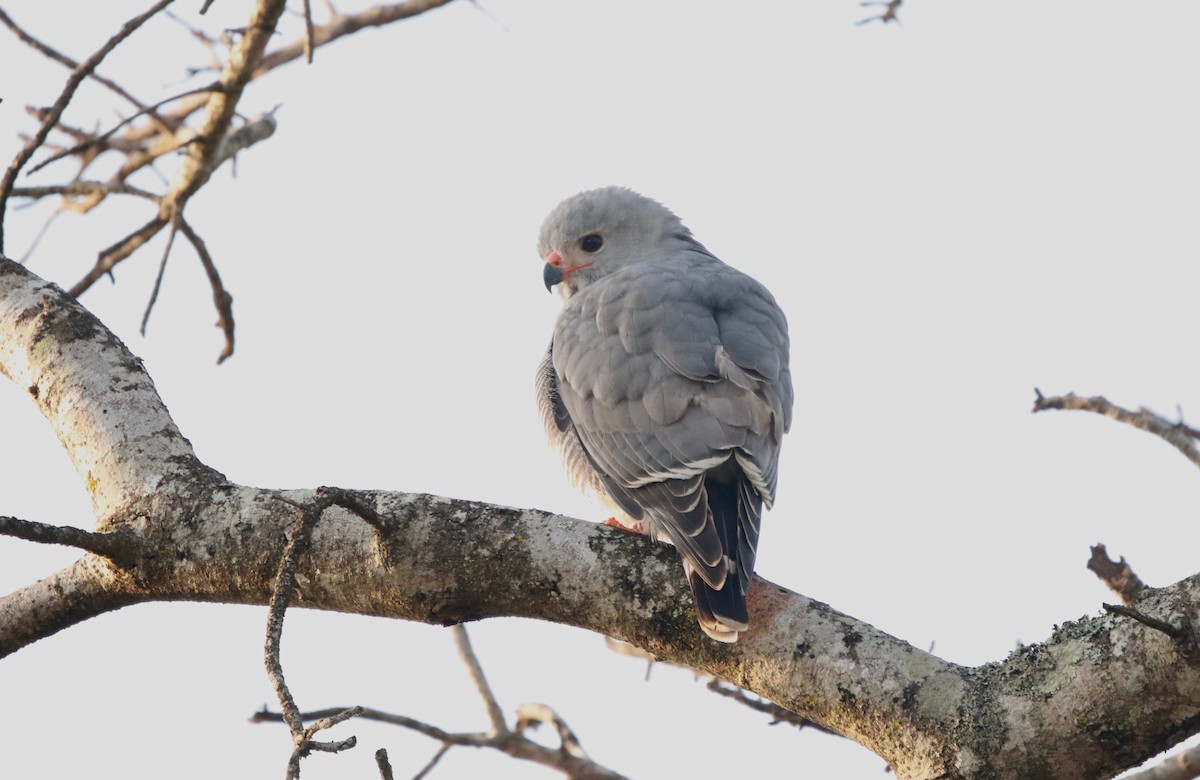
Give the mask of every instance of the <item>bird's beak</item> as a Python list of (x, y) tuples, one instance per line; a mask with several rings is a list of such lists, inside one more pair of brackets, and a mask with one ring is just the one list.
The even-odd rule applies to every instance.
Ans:
[(560, 254), (556, 251), (551, 251), (545, 259), (545, 263), (543, 273), (543, 280), (547, 290), (551, 293), (553, 286), (563, 281), (565, 274), (562, 268), (562, 259)]
[(543, 272), (543, 280), (548, 291), (552, 292), (552, 288), (563, 280), (564, 276), (563, 270), (559, 267), (546, 263)]

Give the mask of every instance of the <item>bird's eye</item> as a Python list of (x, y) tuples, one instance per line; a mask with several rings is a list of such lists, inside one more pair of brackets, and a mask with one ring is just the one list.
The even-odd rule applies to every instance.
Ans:
[(599, 250), (603, 245), (603, 238), (597, 234), (590, 234), (583, 237), (580, 242), (580, 246), (582, 250), (588, 253), (593, 253)]

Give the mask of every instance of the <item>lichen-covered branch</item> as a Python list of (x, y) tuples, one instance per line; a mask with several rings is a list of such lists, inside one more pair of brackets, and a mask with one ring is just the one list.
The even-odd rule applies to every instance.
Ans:
[(203, 472), (220, 478), (197, 461), (189, 442), (182, 436), (136, 357), (90, 313), (57, 286), (43, 280), (5, 257), (0, 260), (0, 372), (26, 391), (53, 428), (90, 495), (100, 531), (121, 514), (121, 524), (128, 527), (152, 521), (134, 509), (140, 501), (160, 500)]
[(68, 526), (59, 526), (7, 516), (0, 516), (0, 534), (39, 543), (71, 546), (95, 553), (120, 565), (132, 564), (140, 554), (135, 535), (129, 532), (96, 533)]
[[(1200, 575), (1143, 594), (1134, 606), (1138, 619), (1113, 613), (1064, 624), (1045, 642), (1024, 646), (1005, 659), (973, 668), (951, 664), (814, 600), (758, 578), (748, 594), (753, 626), (735, 646), (711, 642), (698, 631), (674, 552), (631, 534), (547, 513), (419, 494), (341, 490), (315, 518), (307, 552), (298, 561), (293, 605), (444, 625), (495, 616), (524, 616), (570, 625), (616, 637), (659, 657), (729, 681), (878, 752), (901, 778), (1020, 777), (1096, 778), (1135, 765), (1200, 729), (1200, 669), (1189, 619), (1200, 611)], [(106, 610), (140, 602), (184, 600), (262, 605), (270, 602), (296, 504), (309, 505), (318, 495), (312, 491), (277, 492), (232, 484), (199, 461), (172, 422), (143, 367), (113, 335), (65, 293), (9, 260), (0, 259), (0, 371), (26, 389), (65, 446), (92, 495), (100, 531), (131, 534), (141, 554), (119, 566), (91, 553), (59, 574), (0, 598), (0, 657)], [(1154, 628), (1153, 621), (1179, 628), (1173, 635)]]

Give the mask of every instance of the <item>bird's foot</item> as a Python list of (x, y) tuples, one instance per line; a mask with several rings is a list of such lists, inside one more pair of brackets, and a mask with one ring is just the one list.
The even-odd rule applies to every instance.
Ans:
[(628, 519), (623, 521), (615, 517), (610, 517), (604, 521), (603, 525), (634, 533), (643, 533), (642, 523)]

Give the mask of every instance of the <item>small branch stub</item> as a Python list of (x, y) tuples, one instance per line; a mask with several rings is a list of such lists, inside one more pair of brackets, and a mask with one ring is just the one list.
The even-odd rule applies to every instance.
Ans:
[(1173, 639), (1182, 639), (1185, 633), (1182, 629), (1167, 622), (1150, 616), (1128, 606), (1103, 603), (1103, 607), (1107, 612), (1124, 616), (1133, 619), (1165, 634)]
[(1098, 543), (1090, 548), (1091, 556), (1086, 567), (1092, 571), (1126, 604), (1132, 604), (1147, 587), (1131, 568), (1123, 556), (1117, 561), (1113, 561), (1109, 556), (1104, 544)]

